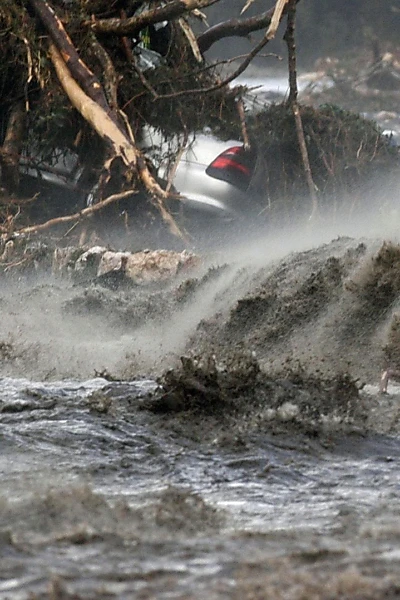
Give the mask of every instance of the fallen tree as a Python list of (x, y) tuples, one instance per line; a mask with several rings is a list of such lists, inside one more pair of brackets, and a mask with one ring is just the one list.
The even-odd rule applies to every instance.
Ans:
[[(146, 205), (145, 220), (160, 220), (177, 239), (188, 237), (179, 218), (180, 198), (172, 186), (173, 173), (191, 133), (210, 128), (223, 139), (239, 139), (258, 156), (252, 185), (261, 201), (260, 211), (269, 216), (296, 208), (299, 200), (310, 214), (316, 216), (324, 190), (343, 192), (339, 184), (349, 182), (351, 194), (366, 171), (362, 161), (381, 164), (389, 152), (379, 132), (334, 111), (317, 113), (299, 105), (297, 98), (294, 22), (297, 0), (276, 0), (269, 10), (248, 18), (246, 11), (253, 2), (243, 0), (241, 15), (211, 27), (192, 28), (193, 20), (206, 22), (206, 10), (221, 0), (118, 0), (111, 4), (105, 0), (27, 0), (3, 0), (0, 7), (0, 50), (4, 58), (0, 67), (0, 232), (5, 241), (15, 232), (30, 234), (92, 218), (116, 203), (125, 203), (123, 213), (124, 225), (135, 207)], [(273, 39), (282, 20), (287, 22), (285, 38), (288, 46), (290, 95), (285, 104), (255, 116), (245, 112), (243, 101), (244, 87), (229, 85)], [(207, 61), (203, 54), (217, 41), (230, 36), (246, 36), (255, 31), (261, 33), (248, 54), (237, 58), (234, 68), (220, 70), (221, 64)], [(143, 143), (143, 135), (150, 129), (155, 130), (165, 139), (179, 141), (166, 156), (172, 165), (165, 182), (157, 178), (157, 155)], [(69, 196), (48, 191), (41, 175), (44, 171), (64, 180)], [(342, 138), (343, 148), (324, 146), (322, 123), (329, 124), (329, 143)], [(70, 161), (72, 154), (75, 161), (66, 175), (61, 160)], [(355, 139), (341, 135), (349, 123)], [(398, 163), (389, 153), (388, 164)], [(350, 154), (342, 159), (341, 150)]]
[[(149, 126), (160, 129), (165, 136), (198, 130), (207, 125), (223, 130), (225, 123), (240, 122), (241, 90), (227, 87), (231, 80), (244, 69), (274, 35), (286, 9), (286, 0), (279, 0), (270, 10), (255, 17), (228, 21), (216, 29), (212, 27), (195, 36), (188, 17), (206, 20), (201, 11), (220, 0), (188, 0), (117, 2), (110, 6), (101, 0), (66, 3), (56, 0), (5, 0), (0, 8), (0, 44), (5, 60), (0, 70), (0, 89), (4, 90), (0, 99), (0, 125), (5, 134), (1, 138), (0, 157), (3, 216), (2, 231), (7, 235), (13, 229), (30, 232), (48, 228), (47, 224), (28, 223), (15, 199), (19, 197), (21, 155), (28, 169), (45, 163), (52, 170), (56, 153), (76, 152), (82, 173), (75, 186), (84, 196), (96, 189), (95, 202), (103, 203), (108, 197), (125, 197), (131, 190), (133, 201), (138, 190), (144, 190), (175, 236), (185, 237), (168, 206), (168, 200), (177, 196), (156, 179), (154, 165), (139, 146), (143, 128)], [(215, 41), (227, 35), (242, 35), (258, 29), (266, 29), (264, 37), (241, 62), (235, 72), (223, 79), (214, 65), (207, 64), (202, 55)], [(140, 47), (156, 51), (161, 60), (146, 71), (141, 64)], [(71, 211), (71, 219), (82, 218), (94, 212), (82, 206), (80, 211)], [(194, 108), (186, 99), (194, 94), (200, 99)], [(63, 223), (64, 214), (52, 218), (50, 223)], [(165, 30), (164, 42), (157, 32)], [(112, 169), (116, 160), (120, 168)], [(18, 224), (13, 221), (18, 213)]]

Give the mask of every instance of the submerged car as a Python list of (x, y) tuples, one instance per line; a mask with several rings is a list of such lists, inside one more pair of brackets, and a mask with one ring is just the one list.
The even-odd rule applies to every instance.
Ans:
[[(181, 196), (182, 208), (185, 216), (194, 223), (205, 220), (218, 223), (242, 221), (257, 213), (257, 204), (254, 200), (254, 195), (248, 193), (255, 165), (255, 156), (250, 150), (246, 149), (242, 143), (236, 140), (221, 141), (211, 134), (202, 133), (197, 135), (187, 146), (182, 153), (173, 176), (172, 182), (175, 189)], [(160, 157), (158, 175), (163, 179), (168, 179), (171, 164), (168, 160)], [(163, 142), (159, 140), (149, 146), (149, 136), (145, 139), (144, 144), (149, 153), (160, 156), (160, 151), (163, 147)]]
[[(181, 197), (180, 202), (181, 214), (189, 226), (207, 227), (212, 224), (222, 226), (246, 220), (257, 213), (257, 204), (254, 200), (254, 195), (248, 193), (255, 162), (254, 154), (245, 148), (243, 144), (235, 140), (222, 141), (207, 133), (197, 134), (180, 155), (179, 163), (175, 166), (172, 182), (173, 188)], [(72, 153), (64, 153), (49, 164), (38, 160), (34, 162), (24, 159), (21, 164), (21, 173), (28, 182), (28, 188), (30, 180), (33, 189), (39, 187), (42, 194), (60, 196), (63, 191), (66, 199), (63, 205), (63, 213), (68, 212), (68, 208), (82, 208), (95, 200), (95, 190), (86, 193), (81, 187), (80, 180), (82, 172), (77, 156)], [(151, 157), (158, 170), (157, 174), (160, 180), (168, 180), (170, 167), (174, 162), (177, 148), (168, 146), (157, 132), (148, 130), (141, 143), (142, 150)]]

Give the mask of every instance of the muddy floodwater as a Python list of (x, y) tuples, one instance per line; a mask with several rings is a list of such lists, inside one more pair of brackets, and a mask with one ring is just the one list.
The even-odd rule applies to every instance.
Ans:
[(299, 235), (288, 235), (204, 257), (197, 269), (160, 285), (115, 288), (32, 274), (2, 279), (0, 293), (1, 318), (0, 331), (1, 376), (0, 383), (0, 596), (1, 600), (171, 599), (298, 600), (399, 598), (400, 590), (400, 386), (392, 379), (385, 395), (378, 391), (382, 368), (400, 369), (398, 310), (400, 306), (400, 249), (393, 233), (386, 239), (376, 237), (317, 235), (306, 231)]

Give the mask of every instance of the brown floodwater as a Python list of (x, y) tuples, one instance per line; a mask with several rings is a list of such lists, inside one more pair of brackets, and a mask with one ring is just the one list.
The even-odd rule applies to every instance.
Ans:
[(94, 285), (84, 287), (55, 279), (4, 281), (1, 288), (0, 471), (0, 598), (12, 600), (53, 599), (286, 599), (375, 599), (400, 597), (400, 386), (391, 380), (386, 396), (378, 391), (381, 368), (396, 360), (397, 339), (393, 325), (400, 291), (400, 250), (375, 238), (344, 237), (312, 240), (299, 236), (284, 244), (260, 245), (253, 255), (248, 244), (227, 254), (215, 254), (193, 277), (150, 289), (110, 290)]

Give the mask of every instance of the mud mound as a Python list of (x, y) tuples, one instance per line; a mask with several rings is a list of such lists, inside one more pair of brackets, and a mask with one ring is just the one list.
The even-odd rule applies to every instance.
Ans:
[[(253, 356), (235, 354), (228, 363), (216, 363), (215, 357), (192, 359), (186, 357), (181, 359), (181, 368), (170, 370), (161, 378), (159, 388), (152, 397), (143, 404), (143, 408), (154, 413), (172, 416), (180, 415), (194, 427), (198, 418), (203, 430), (202, 440), (207, 438), (206, 430), (214, 436), (219, 426), (228, 427), (233, 435), (262, 431), (277, 433), (293, 430), (314, 435), (326, 430), (348, 425), (362, 426), (366, 418), (366, 412), (355, 381), (345, 374), (327, 378), (308, 374), (300, 369), (271, 374), (263, 372)], [(210, 424), (204, 429), (204, 419)]]
[(346, 282), (345, 286), (353, 300), (353, 309), (340, 329), (344, 339), (351, 339), (368, 340), (369, 345), (374, 346), (374, 338), (378, 340), (383, 333), (381, 366), (400, 366), (400, 341), (398, 331), (397, 305), (400, 293), (400, 245), (385, 242), (375, 254), (366, 261), (358, 271)]
[(117, 292), (95, 285), (88, 288), (77, 291), (74, 297), (65, 301), (63, 308), (66, 314), (86, 316), (97, 315), (107, 321), (108, 325), (138, 327), (146, 321), (153, 319), (160, 319), (171, 310), (171, 302), (166, 301), (165, 294), (159, 290), (148, 290), (144, 293), (139, 289), (128, 291), (121, 290)]
[(384, 366), (389, 366), (395, 369), (400, 369), (400, 313), (395, 313), (392, 318), (388, 334), (388, 339), (387, 343), (384, 348), (384, 352), (386, 361), (386, 365)]
[[(222, 363), (245, 382), (254, 367), (238, 367), (236, 356), (253, 356), (264, 373), (281, 373), (300, 364), (304, 372), (333, 379), (339, 373), (350, 373), (352, 378), (370, 382), (379, 380), (381, 368), (393, 360), (397, 369), (399, 352), (397, 308), (400, 288), (400, 245), (338, 237), (332, 242), (307, 251), (284, 255), (283, 259), (229, 263), (224, 255), (220, 264), (205, 265), (195, 272), (181, 272), (169, 281), (109, 289), (96, 280), (83, 283), (57, 278), (35, 286), (29, 281), (7, 281), (0, 299), (2, 311), (10, 317), (2, 320), (0, 331), (0, 353), (3, 358), (3, 375), (34, 373), (34, 378), (50, 373), (59, 378), (75, 375), (86, 377), (106, 371), (116, 378), (135, 378), (141, 375), (159, 376), (166, 368), (176, 366), (180, 356), (215, 356), (218, 364)], [(210, 403), (235, 394), (234, 385), (224, 382), (221, 396), (221, 373), (216, 368), (208, 368), (195, 385), (205, 385)], [(198, 403), (201, 387), (193, 397)], [(175, 393), (173, 403), (182, 404)], [(171, 375), (170, 389), (176, 383)]]
[(228, 335), (236, 336), (252, 330), (263, 329), (263, 345), (266, 339), (271, 342), (288, 334), (297, 326), (303, 325), (317, 318), (321, 311), (339, 294), (345, 272), (344, 265), (336, 257), (330, 257), (321, 269), (310, 274), (290, 296), (282, 298), (274, 276), (260, 291), (257, 295), (239, 300), (238, 304), (231, 314), (227, 327)]
[[(250, 292), (241, 296), (228, 313), (218, 315), (210, 321), (200, 323), (194, 342), (195, 347), (205, 351), (212, 347), (217, 354), (224, 356), (233, 349), (255, 352), (262, 363), (270, 362), (281, 367), (290, 358), (308, 364), (312, 356), (320, 358), (321, 352), (316, 341), (320, 327), (327, 319), (338, 320), (337, 309), (346, 294), (345, 283), (364, 260), (367, 250), (365, 244), (344, 238), (323, 247), (289, 256), (272, 268), (258, 272)], [(331, 362), (331, 352), (322, 351), (325, 365), (319, 364), (324, 370), (347, 371), (346, 365)], [(333, 331), (324, 330), (322, 342), (331, 344)], [(350, 310), (354, 311), (354, 306), (346, 309), (339, 319), (346, 321)], [(351, 305), (356, 300), (349, 294)]]
[(227, 357), (233, 352), (254, 352), (264, 370), (282, 370), (288, 362), (298, 361), (307, 372), (318, 373), (331, 377), (339, 373), (350, 372), (353, 378), (371, 382), (379, 379), (381, 368), (389, 364), (400, 369), (400, 345), (398, 307), (400, 295), (400, 246), (392, 243), (357, 242), (346, 237), (316, 249), (291, 255), (276, 265), (258, 272), (248, 287), (249, 291), (239, 296), (229, 310), (215, 314), (212, 319), (202, 321), (187, 347), (187, 351), (203, 352), (212, 351), (219, 357)]

